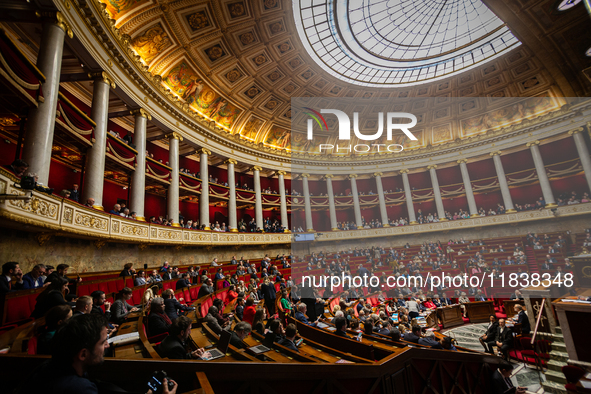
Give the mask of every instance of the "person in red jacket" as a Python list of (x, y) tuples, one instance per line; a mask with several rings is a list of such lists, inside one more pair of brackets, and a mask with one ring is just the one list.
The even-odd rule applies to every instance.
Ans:
[(252, 325), (255, 313), (256, 313), (256, 308), (254, 304), (254, 299), (250, 296), (246, 301), (244, 310), (243, 315), (243, 321), (247, 322)]

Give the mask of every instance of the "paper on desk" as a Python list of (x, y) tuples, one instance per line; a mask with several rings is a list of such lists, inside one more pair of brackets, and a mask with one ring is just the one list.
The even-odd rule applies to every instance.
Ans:
[(591, 379), (591, 372), (590, 372), (586, 374), (585, 377), (587, 379)]
[(585, 388), (587, 389), (591, 389), (591, 381), (584, 380), (580, 380), (581, 385)]
[(116, 344), (124, 342), (128, 342), (133, 341), (139, 339), (139, 332), (136, 331), (131, 333), (119, 335), (112, 337), (108, 339), (108, 343), (114, 343)]

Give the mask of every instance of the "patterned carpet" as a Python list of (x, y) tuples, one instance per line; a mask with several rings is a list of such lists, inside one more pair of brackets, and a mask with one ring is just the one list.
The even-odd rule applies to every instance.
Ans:
[[(485, 351), (480, 343), (478, 338), (486, 331), (487, 323), (481, 323), (479, 324), (465, 325), (447, 330), (441, 332), (455, 339), (459, 346), (479, 351)], [(538, 394), (545, 393), (540, 383), (540, 377), (544, 382), (545, 378), (544, 375), (536, 371), (531, 367), (512, 359), (514, 367), (512, 377), (513, 385), (518, 386), (526, 387), (528, 392)]]

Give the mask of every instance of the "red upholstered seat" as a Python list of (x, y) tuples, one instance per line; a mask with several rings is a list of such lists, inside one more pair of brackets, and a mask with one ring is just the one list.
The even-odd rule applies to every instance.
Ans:
[(98, 289), (106, 293), (109, 293), (109, 286), (108, 282), (100, 282), (98, 285)]
[(29, 294), (25, 294), (14, 297), (6, 298), (5, 305), (5, 314), (6, 318), (3, 324), (15, 323), (29, 318), (32, 312), (32, 310), (29, 301)]
[(200, 286), (193, 286), (189, 288), (189, 290), (191, 297), (192, 300), (197, 300), (198, 298), (198, 294)]
[(37, 336), (34, 336), (30, 338), (27, 345), (27, 354), (32, 355), (36, 355), (37, 353), (37, 348), (38, 340)]
[(562, 366), (562, 372), (565, 376), (568, 383), (575, 387), (574, 390), (567, 388), (569, 390), (577, 392), (576, 388), (576, 384), (582, 377), (586, 371), (579, 367), (570, 365)]
[(277, 292), (281, 291), (280, 290), (280, 283), (275, 283), (274, 286)]
[(109, 290), (109, 292), (114, 293), (120, 292), (118, 291), (121, 289), (118, 289), (117, 284), (117, 282), (123, 282), (119, 280), (113, 280), (108, 282), (107, 282)]
[(91, 291), (90, 290), (90, 285), (88, 284), (81, 283), (77, 285), (77, 295), (80, 296), (90, 295)]
[(184, 288), (183, 291), (183, 295), (185, 300), (185, 304), (190, 304), (192, 303), (192, 299), (190, 291), (188, 288)]

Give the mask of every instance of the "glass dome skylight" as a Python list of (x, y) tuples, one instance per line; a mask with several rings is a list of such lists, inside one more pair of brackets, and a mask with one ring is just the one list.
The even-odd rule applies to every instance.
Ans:
[(505, 24), (479, 0), (293, 0), (294, 15), (299, 35), (307, 50), (317, 63), (331, 74), (347, 82), (365, 86), (390, 86), (411, 85), (443, 78), (481, 64), (496, 57), (520, 44)]

